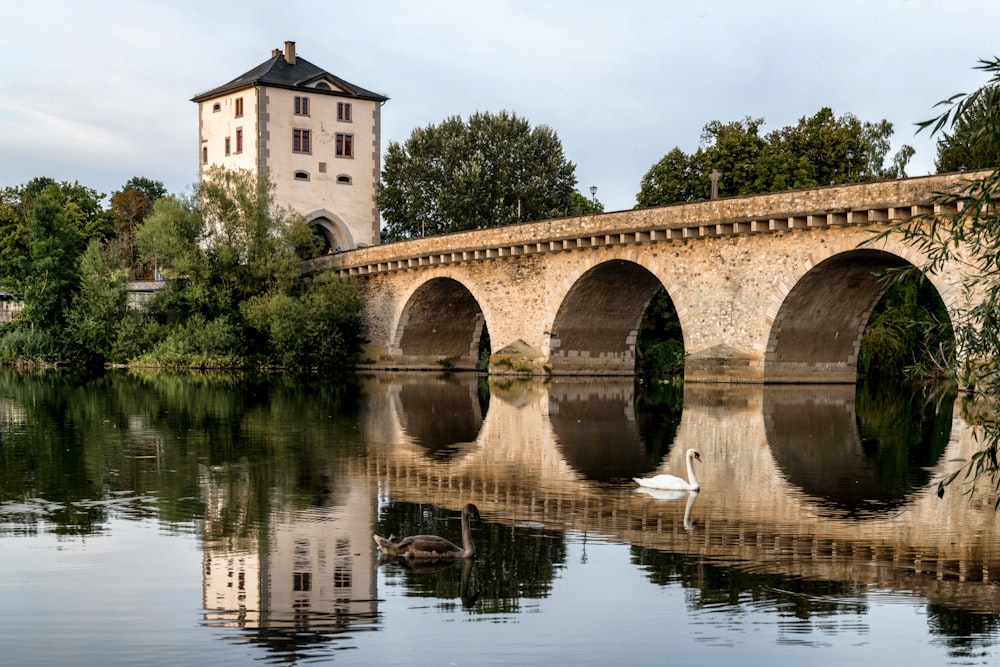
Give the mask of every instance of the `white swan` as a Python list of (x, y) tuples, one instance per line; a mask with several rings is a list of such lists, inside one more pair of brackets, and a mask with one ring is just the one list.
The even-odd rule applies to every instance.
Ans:
[(406, 537), (397, 542), (374, 535), (374, 540), (385, 556), (407, 559), (437, 560), (475, 557), (475, 549), (471, 536), (470, 518), (474, 518), (478, 521), (482, 521), (477, 508), (474, 504), (469, 503), (464, 506), (462, 513), (462, 536), (463, 546), (460, 547), (441, 537), (434, 535), (419, 535)]
[(688, 481), (679, 477), (667, 474), (663, 474), (648, 478), (633, 478), (635, 482), (641, 486), (656, 489), (686, 491), (697, 491), (701, 488), (696, 476), (693, 465), (694, 460), (701, 462), (700, 453), (693, 449), (688, 449), (686, 453), (687, 471)]

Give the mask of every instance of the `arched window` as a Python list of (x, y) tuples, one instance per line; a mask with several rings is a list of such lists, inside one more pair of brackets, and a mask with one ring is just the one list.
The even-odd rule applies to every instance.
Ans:
[(336, 180), (338, 184), (348, 184), (348, 185), (352, 183), (352, 179), (350, 175), (344, 174), (338, 175)]
[(302, 170), (298, 170), (294, 172), (294, 180), (310, 181), (310, 176), (309, 172)]

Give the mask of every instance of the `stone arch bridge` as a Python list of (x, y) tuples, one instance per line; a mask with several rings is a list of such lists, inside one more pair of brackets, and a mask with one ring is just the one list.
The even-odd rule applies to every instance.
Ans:
[[(964, 175), (952, 174), (727, 199), (536, 222), (362, 248), (313, 260), (308, 269), (357, 277), (363, 288), (367, 364), (379, 369), (473, 369), (477, 364), (482, 336), (488, 332), (492, 350), (490, 373), (633, 375), (637, 335), (648, 304), (662, 286), (669, 295), (679, 316), (686, 355), (685, 378), (688, 382), (854, 383), (859, 342), (870, 315), (886, 288), (877, 275), (893, 267), (921, 266), (925, 258), (913, 247), (893, 238), (868, 243), (891, 222), (924, 213), (953, 213), (935, 208), (934, 195), (958, 183)], [(966, 306), (959, 266), (929, 277), (953, 316)]]

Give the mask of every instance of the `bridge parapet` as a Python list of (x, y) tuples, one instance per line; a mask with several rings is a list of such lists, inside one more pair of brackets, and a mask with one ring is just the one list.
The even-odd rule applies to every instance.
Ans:
[[(357, 249), (312, 260), (306, 271), (332, 271), (361, 280), (368, 345), (365, 358), (375, 368), (477, 368), (488, 341), (490, 373), (632, 375), (646, 308), (661, 288), (667, 292), (680, 320), (684, 345), (686, 380), (697, 382), (855, 382), (859, 340), (886, 285), (876, 277), (889, 268), (923, 264), (926, 258), (896, 237), (868, 244), (889, 223), (922, 214), (953, 214), (935, 203), (935, 197), (979, 172), (838, 186), (541, 221), (430, 237)], [(960, 267), (952, 267), (930, 279), (953, 314), (964, 306)]]
[(738, 235), (775, 233), (852, 225), (866, 225), (902, 220), (914, 215), (934, 213), (949, 214), (933, 204), (933, 196), (977, 174), (958, 173), (880, 182), (835, 186), (656, 207), (516, 224), (495, 228), (460, 232), (360, 248), (318, 258), (307, 263), (307, 271), (333, 271), (351, 276), (421, 268), (463, 262), (480, 261), (616, 245), (680, 241)]

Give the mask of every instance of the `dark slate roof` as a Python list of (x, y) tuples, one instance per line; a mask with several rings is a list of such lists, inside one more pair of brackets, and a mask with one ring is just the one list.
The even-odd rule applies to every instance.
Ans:
[[(327, 72), (301, 57), (296, 57), (294, 66), (286, 61), (284, 54), (279, 52), (272, 58), (227, 83), (208, 91), (197, 94), (191, 101), (199, 102), (239, 90), (260, 85), (279, 87), (292, 89), (307, 88), (310, 93), (322, 93), (327, 92), (336, 95), (383, 102), (389, 98), (355, 85)], [(335, 87), (342, 88), (344, 92), (319, 90), (309, 86), (319, 80), (329, 80)]]

